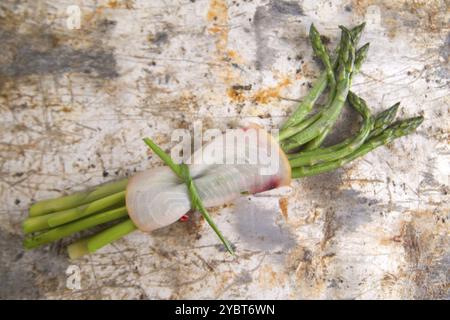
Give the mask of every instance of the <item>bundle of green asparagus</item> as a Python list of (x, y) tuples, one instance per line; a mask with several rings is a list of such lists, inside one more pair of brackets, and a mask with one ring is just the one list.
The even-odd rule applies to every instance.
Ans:
[[(373, 116), (367, 103), (350, 89), (353, 76), (359, 71), (368, 52), (369, 44), (356, 48), (364, 27), (364, 23), (350, 30), (341, 26), (341, 40), (332, 57), (313, 24), (310, 29), (309, 37), (315, 54), (321, 61), (325, 69), (306, 96), (282, 127), (276, 141), (267, 135), (263, 140), (276, 145), (283, 164), (278, 172), (266, 178), (247, 167), (229, 166), (209, 167), (190, 172), (188, 166), (175, 164), (161, 149), (148, 138), (145, 142), (168, 166), (149, 170), (127, 179), (98, 186), (91, 190), (49, 200), (39, 201), (30, 207), (29, 216), (23, 223), (25, 249), (31, 249), (100, 225), (106, 225), (103, 231), (79, 240), (68, 246), (69, 257), (75, 258), (95, 251), (137, 229), (149, 231), (168, 225), (176, 221), (190, 209), (199, 210), (224, 244), (229, 252), (233, 252), (230, 245), (209, 216), (206, 207), (219, 205), (230, 201), (243, 192), (256, 193), (289, 184), (291, 177), (296, 178), (315, 175), (336, 169), (395, 139), (413, 132), (423, 121), (422, 116), (395, 121), (399, 103)], [(346, 102), (362, 117), (361, 127), (355, 135), (331, 146), (323, 147), (322, 143), (334, 126)], [(316, 106), (318, 98), (328, 89), (326, 103), (320, 107)], [(180, 200), (175, 210), (168, 199), (176, 195)], [(166, 199), (165, 189), (170, 196)]]

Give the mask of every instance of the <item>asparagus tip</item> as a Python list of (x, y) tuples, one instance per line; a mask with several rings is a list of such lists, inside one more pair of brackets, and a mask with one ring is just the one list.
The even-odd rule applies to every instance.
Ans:
[(361, 52), (363, 51), (367, 51), (368, 50), (370, 46), (370, 42), (368, 42), (366, 43), (357, 50)]
[(417, 129), (422, 123), (424, 121), (424, 117), (422, 116), (417, 116), (415, 117), (409, 118), (404, 120), (400, 120), (392, 124), (389, 128), (393, 129), (394, 130), (394, 134), (396, 137), (400, 137), (411, 133)]
[(400, 102), (395, 103), (390, 109), (390, 113), (392, 114), (392, 119), (394, 119), (397, 114), (400, 104)]
[(349, 29), (346, 27), (342, 25), (339, 25), (339, 28), (344, 32), (349, 34), (350, 35), (351, 34)]

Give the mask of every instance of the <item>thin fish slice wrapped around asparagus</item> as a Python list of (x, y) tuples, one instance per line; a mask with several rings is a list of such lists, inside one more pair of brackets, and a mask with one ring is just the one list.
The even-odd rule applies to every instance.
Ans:
[[(193, 162), (189, 167), (200, 198), (205, 207), (219, 206), (230, 202), (239, 197), (242, 193), (247, 192), (251, 194), (261, 192), (290, 184), (290, 164), (275, 140), (264, 130), (257, 128), (231, 130), (219, 137), (199, 151), (195, 152), (189, 162)], [(127, 186), (126, 203), (129, 215), (138, 228), (143, 231), (150, 231), (161, 228), (175, 222), (192, 208), (186, 184), (182, 181), (167, 167), (159, 167), (139, 173), (131, 178)]]

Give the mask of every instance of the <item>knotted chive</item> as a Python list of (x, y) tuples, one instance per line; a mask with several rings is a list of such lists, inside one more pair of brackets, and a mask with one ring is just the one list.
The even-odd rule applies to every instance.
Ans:
[(156, 144), (149, 138), (143, 138), (144, 142), (166, 163), (178, 177), (181, 180), (186, 184), (190, 199), (192, 209), (199, 211), (211, 227), (215, 232), (224, 245), (227, 250), (230, 254), (234, 255), (234, 251), (229, 243), (218, 228), (212, 219), (207, 210), (204, 206), (198, 194), (195, 184), (190, 175), (188, 166), (184, 164), (177, 165), (179, 164), (174, 163), (170, 156), (166, 153)]

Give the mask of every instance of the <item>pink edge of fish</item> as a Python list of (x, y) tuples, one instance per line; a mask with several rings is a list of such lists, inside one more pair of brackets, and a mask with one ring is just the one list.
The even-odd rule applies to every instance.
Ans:
[[(262, 128), (250, 125), (248, 128), (235, 130), (247, 134), (251, 129), (257, 131), (256, 151), (269, 145), (279, 156), (279, 168), (274, 174), (262, 175), (251, 165), (222, 165), (200, 164), (190, 165), (192, 168), (191, 173), (202, 201), (206, 207), (218, 206), (231, 202), (240, 196), (243, 191), (251, 194), (263, 192), (283, 186), (291, 185), (291, 169), (288, 159), (274, 138)], [(130, 217), (140, 231), (149, 232), (167, 226), (179, 220), (190, 210), (190, 200), (186, 187), (167, 166), (163, 166), (146, 170), (138, 173), (129, 179), (126, 191), (126, 205)], [(203, 151), (213, 148), (217, 138), (203, 147)], [(192, 160), (198, 155), (198, 151), (192, 155)]]

